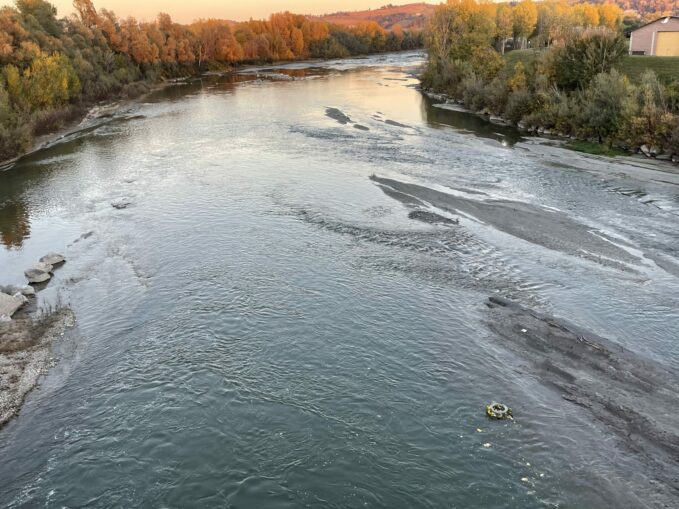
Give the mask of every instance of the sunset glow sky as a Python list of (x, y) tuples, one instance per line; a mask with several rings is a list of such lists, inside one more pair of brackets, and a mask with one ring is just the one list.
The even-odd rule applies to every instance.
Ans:
[[(94, 0), (95, 7), (99, 9), (103, 7), (114, 11), (120, 18), (131, 14), (140, 20), (152, 20), (158, 12), (165, 12), (171, 15), (174, 20), (180, 22), (189, 22), (195, 19), (208, 17), (237, 20), (267, 17), (271, 12), (289, 11), (301, 14), (318, 14), (374, 8), (391, 3), (395, 5), (410, 3), (418, 0), (390, 1), (386, 0), (229, 0)], [(58, 8), (59, 17), (72, 13), (72, 0), (47, 0)], [(12, 0), (0, 0), (0, 5), (14, 5)]]

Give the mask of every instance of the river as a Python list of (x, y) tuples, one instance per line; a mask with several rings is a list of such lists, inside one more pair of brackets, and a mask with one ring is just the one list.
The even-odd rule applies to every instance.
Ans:
[[(70, 305), (78, 325), (53, 345), (56, 361), (16, 418), (0, 431), (0, 504), (4, 507), (381, 507), (530, 508), (677, 507), (677, 464), (660, 445), (602, 415), (591, 398), (606, 392), (608, 365), (587, 371), (564, 356), (544, 360), (545, 348), (529, 351), (516, 341), (533, 330), (534, 312), (557, 317), (625, 349), (629, 364), (671, 374), (679, 368), (679, 188), (663, 179), (637, 179), (619, 162), (613, 172), (587, 171), (588, 158), (559, 149), (547, 157), (511, 129), (487, 123), (474, 115), (439, 108), (416, 89), (421, 53), (403, 53), (320, 63), (298, 63), (181, 83), (154, 93), (88, 133), (34, 154), (0, 175), (0, 284), (21, 282), (23, 270), (48, 251), (63, 252), (69, 260), (39, 297), (41, 306)], [(618, 401), (664, 401), (652, 383), (642, 390), (619, 377), (612, 378)], [(515, 420), (491, 422), (484, 406), (495, 399), (513, 407)], [(639, 412), (675, 432), (672, 408), (651, 408)], [(487, 301), (494, 295), (521, 305), (513, 318)], [(548, 377), (568, 370), (568, 391)]]

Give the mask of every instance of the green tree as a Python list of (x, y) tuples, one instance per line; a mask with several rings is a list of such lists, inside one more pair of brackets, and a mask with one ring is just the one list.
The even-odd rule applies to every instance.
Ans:
[(52, 36), (58, 36), (61, 31), (56, 17), (57, 11), (53, 5), (44, 0), (16, 0), (16, 6), (25, 19), (31, 18), (37, 21), (40, 27), (47, 33)]
[(630, 138), (636, 144), (644, 144), (661, 148), (667, 144), (672, 135), (673, 121), (673, 116), (668, 110), (665, 87), (661, 84), (653, 70), (648, 70), (642, 75), (636, 90), (637, 113), (632, 122)]
[(553, 66), (551, 70), (557, 84), (568, 90), (573, 90), (586, 87), (596, 75), (610, 71), (613, 66), (618, 63), (627, 52), (627, 45), (623, 37), (618, 33), (605, 29), (592, 29), (585, 32), (567, 42), (564, 46), (557, 49), (551, 61)]
[(600, 144), (606, 142), (610, 147), (615, 140), (623, 137), (629, 128), (631, 122), (636, 111), (635, 90), (626, 76), (622, 75), (614, 69), (609, 72), (604, 72), (596, 75), (591, 84), (584, 94), (584, 106), (582, 112), (582, 121), (584, 128), (597, 137)]

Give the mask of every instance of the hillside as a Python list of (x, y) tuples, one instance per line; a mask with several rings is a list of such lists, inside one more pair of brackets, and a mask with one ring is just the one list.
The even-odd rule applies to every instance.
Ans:
[(310, 16), (310, 19), (319, 20), (338, 25), (347, 26), (355, 26), (362, 22), (371, 21), (377, 22), (379, 25), (388, 30), (392, 30), (398, 27), (405, 29), (414, 29), (423, 28), (427, 19), (433, 14), (435, 5), (421, 2), (397, 6), (391, 5), (387, 5), (378, 9), (353, 12), (341, 12), (319, 16)]

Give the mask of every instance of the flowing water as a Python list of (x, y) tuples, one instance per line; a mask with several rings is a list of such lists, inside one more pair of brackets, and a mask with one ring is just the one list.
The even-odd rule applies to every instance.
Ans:
[[(13, 507), (381, 507), (530, 508), (677, 507), (676, 464), (658, 468), (653, 450), (634, 449), (586, 406), (575, 404), (537, 374), (535, 363), (501, 338), (486, 299), (502, 295), (528, 309), (559, 317), (624, 347), (660, 369), (679, 370), (679, 188), (661, 181), (640, 181), (614, 171), (605, 175), (571, 168), (574, 154), (563, 150), (557, 163), (531, 151), (515, 132), (464, 113), (439, 109), (416, 89), (414, 74), (424, 58), (417, 52), (334, 62), (298, 64), (190, 81), (160, 91), (92, 130), (26, 158), (0, 175), (0, 284), (21, 282), (23, 270), (48, 251), (63, 252), (69, 260), (39, 297), (41, 305), (68, 304), (77, 316), (77, 326), (54, 345), (55, 365), (30, 395), (19, 416), (0, 431), (0, 506)], [(513, 406), (515, 421), (489, 422), (483, 408), (494, 399)]]

